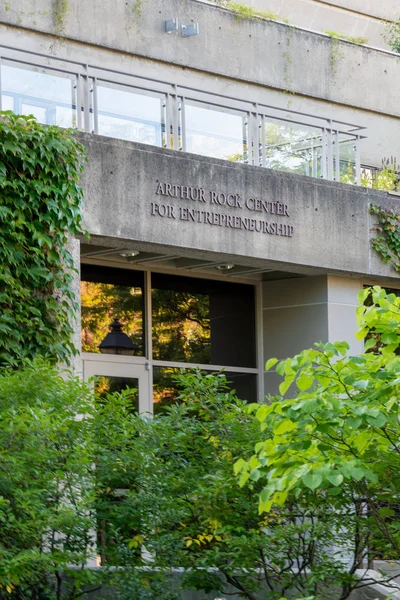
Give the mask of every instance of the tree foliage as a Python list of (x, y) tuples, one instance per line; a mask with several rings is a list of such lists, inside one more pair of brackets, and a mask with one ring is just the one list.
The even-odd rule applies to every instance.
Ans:
[[(283, 379), (279, 389), (281, 395), (271, 399), (270, 405), (255, 405), (250, 408), (259, 424), (264, 437), (256, 446), (256, 452), (250, 460), (240, 459), (235, 466), (241, 485), (253, 486), (254, 481), (263, 483), (259, 506), (260, 514), (268, 514), (296, 502), (304, 502), (312, 506), (322, 503), (326, 515), (338, 515), (347, 520), (352, 560), (350, 575), (355, 576), (371, 557), (400, 559), (400, 526), (396, 517), (400, 502), (400, 427), (399, 423), (400, 357), (398, 353), (400, 342), (400, 299), (394, 294), (388, 294), (378, 286), (361, 292), (358, 313), (360, 328), (357, 334), (359, 340), (367, 338), (364, 355), (349, 356), (347, 343), (319, 344), (283, 361), (268, 360), (267, 369), (274, 367)], [(350, 577), (342, 586), (342, 598), (346, 598), (352, 588), (363, 585)], [(284, 398), (291, 391), (289, 399)]]
[(80, 233), (82, 225), (82, 192), (78, 184), (82, 168), (84, 153), (83, 148), (71, 134), (70, 130), (63, 130), (57, 127), (39, 125), (33, 117), (17, 116), (10, 112), (0, 112), (0, 264), (0, 364), (18, 365), (23, 359), (45, 354), (59, 360), (66, 360), (74, 350), (70, 337), (72, 332), (71, 317), (76, 305), (71, 285), (73, 262), (67, 247), (68, 236)]
[[(98, 465), (104, 504), (105, 551), (104, 561), (125, 566), (117, 574), (135, 580), (137, 597), (145, 599), (156, 583), (143, 575), (151, 573), (165, 578), (163, 598), (172, 600), (181, 589), (201, 590), (210, 598), (234, 593), (249, 600), (277, 600), (289, 596), (335, 600), (348, 597), (341, 590), (350, 590), (356, 580), (342, 554), (352, 555), (355, 526), (353, 515), (334, 509), (327, 513), (324, 497), (292, 498), (283, 505), (283, 500), (267, 513), (259, 514), (258, 497), (265, 485), (259, 469), (259, 477), (252, 471), (251, 486), (239, 486), (235, 474), (243, 463), (259, 461), (251, 457), (256, 442), (261, 443), (264, 435), (244, 403), (238, 400), (233, 392), (227, 390), (224, 376), (188, 373), (178, 376), (181, 389), (180, 403), (166, 408), (164, 414), (149, 420), (134, 416), (125, 432), (124, 444), (118, 447), (110, 469), (107, 460)], [(107, 494), (118, 488), (118, 501), (114, 503), (113, 514), (108, 513)], [(121, 404), (114, 410), (109, 404), (117, 429), (122, 428)], [(106, 418), (98, 438), (114, 437)], [(174, 569), (180, 569), (179, 582), (171, 576)]]
[(94, 574), (85, 568), (88, 559), (95, 555), (94, 536), (96, 521), (91, 509), (94, 503), (93, 472), (95, 445), (91, 434), (92, 420), (81, 416), (92, 413), (92, 397), (89, 389), (77, 379), (66, 379), (42, 362), (36, 362), (22, 370), (3, 371), (0, 377), (0, 598), (10, 600), (50, 600), (64, 598), (71, 599), (81, 595), (82, 586), (94, 583)]

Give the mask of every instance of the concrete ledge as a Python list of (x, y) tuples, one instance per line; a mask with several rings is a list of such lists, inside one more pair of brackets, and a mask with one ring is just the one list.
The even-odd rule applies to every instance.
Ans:
[[(170, 251), (208, 253), (231, 257), (239, 264), (256, 264), (262, 267), (313, 273), (327, 272), (398, 279), (397, 273), (371, 258), (369, 203), (384, 204), (388, 202), (387, 194), (383, 192), (214, 159), (81, 133), (81, 139), (87, 147), (89, 161), (82, 180), (86, 200), (85, 225), (92, 235), (109, 239), (131, 241), (163, 247)], [(396, 197), (393, 202), (400, 208)]]

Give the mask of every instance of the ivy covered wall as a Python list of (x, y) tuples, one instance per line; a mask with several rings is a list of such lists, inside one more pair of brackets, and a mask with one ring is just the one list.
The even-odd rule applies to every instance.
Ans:
[(52, 126), (39, 125), (33, 117), (17, 116), (10, 112), (0, 112), (0, 365), (9, 364), (17, 367), (24, 359), (42, 355), (66, 362), (75, 351), (71, 339), (73, 331), (72, 317), (76, 304), (71, 285), (73, 276), (73, 259), (67, 248), (68, 237), (82, 232), (82, 191), (78, 183), (83, 167), (85, 155), (83, 146), (75, 139), (71, 131)]

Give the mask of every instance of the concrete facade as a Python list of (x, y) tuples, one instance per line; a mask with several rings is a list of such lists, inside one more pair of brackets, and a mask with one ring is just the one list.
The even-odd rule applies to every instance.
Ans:
[(385, 42), (384, 37), (386, 24), (393, 22), (400, 10), (400, 4), (398, 0), (390, 0), (380, 3), (373, 0), (294, 0), (244, 0), (243, 4), (250, 6), (255, 10), (272, 12), (288, 20), (295, 25), (317, 31), (334, 31), (346, 35), (366, 38), (368, 44), (379, 48), (390, 49)]
[[(86, 198), (85, 222), (93, 249), (81, 250), (84, 261), (121, 266), (111, 250), (134, 245), (150, 263), (154, 254), (160, 258), (155, 267), (188, 274), (196, 270), (202, 276), (218, 276), (210, 268), (201, 273), (201, 261), (211, 266), (222, 262), (235, 264), (231, 276), (257, 285), (257, 305), (259, 396), (263, 395), (263, 361), (276, 350), (280, 357), (316, 340), (330, 340), (345, 336), (353, 345), (354, 317), (357, 290), (371, 281), (398, 287), (398, 274), (372, 251), (370, 243), (374, 221), (369, 212), (370, 203), (398, 209), (398, 196), (359, 187), (145, 145), (85, 134), (81, 137), (88, 150), (89, 161), (82, 181)], [(3, 64), (37, 64), (33, 71), (78, 72), (82, 107), (77, 111), (78, 127), (91, 132), (96, 97), (89, 97), (98, 78), (115, 86), (158, 87), (175, 106), (187, 96), (236, 113), (244, 104), (249, 118), (260, 110), (278, 110), (281, 118), (292, 127), (300, 119), (322, 119), (322, 130), (336, 120), (351, 132), (353, 124), (365, 127), (366, 138), (359, 140), (361, 167), (376, 167), (397, 160), (399, 132), (400, 56), (389, 51), (338, 40), (310, 28), (324, 29), (321, 24), (330, 10), (342, 24), (345, 14), (354, 35), (363, 18), (376, 25), (380, 19), (390, 20), (398, 8), (395, 0), (378, 7), (375, 2), (298, 0), (300, 2), (255, 0), (250, 3), (256, 10), (270, 10), (292, 19), (292, 25), (259, 18), (238, 19), (226, 3), (212, 3), (199, 0), (158, 0), (115, 2), (69, 0), (65, 14), (58, 15), (52, 0), (13, 0), (0, 7)], [(200, 34), (186, 39), (178, 32), (165, 34), (165, 20), (177, 17), (180, 24), (199, 23)], [(170, 115), (177, 150), (183, 125)], [(123, 265), (135, 269), (140, 262)], [(301, 296), (305, 288), (312, 299)], [(336, 29), (332, 22), (326, 29)]]
[(370, 203), (396, 208), (399, 204), (398, 198), (383, 192), (223, 161), (95, 136), (83, 136), (82, 140), (87, 145), (89, 161), (82, 180), (86, 201), (85, 225), (92, 236), (123, 241), (125, 245), (136, 241), (151, 249), (162, 247), (173, 253), (184, 249), (203, 256), (208, 252), (234, 262), (282, 269), (305, 274), (325, 271), (368, 277), (378, 281), (388, 278), (397, 279), (390, 267), (376, 260), (370, 244), (372, 221), (369, 214)]
[[(347, 340), (352, 354), (362, 352), (362, 343), (355, 340), (357, 295), (364, 285), (378, 284), (400, 290), (400, 275), (371, 249), (371, 240), (376, 234), (369, 206), (374, 204), (400, 212), (400, 195), (338, 182), (341, 174), (320, 172), (313, 177), (265, 168), (265, 140), (259, 132), (267, 114), (283, 129), (299, 125), (316, 129), (315, 120), (319, 117), (317, 151), (309, 161), (331, 163), (339, 145), (339, 124), (360, 148), (358, 171), (400, 161), (400, 57), (382, 44), (383, 21), (391, 21), (400, 7), (398, 0), (244, 0), (256, 10), (272, 11), (291, 21), (291, 25), (255, 17), (240, 19), (229, 9), (229, 3), (198, 0), (68, 0), (66, 14), (57, 14), (54, 0), (12, 0), (0, 4), (1, 66), (15, 70), (15, 79), (24, 80), (23, 68), (28, 74), (54, 76), (55, 99), (8, 89), (1, 97), (4, 105), (11, 97), (23, 114), (33, 107), (46, 116), (55, 106), (73, 114), (71, 121), (87, 150), (88, 160), (82, 179), (85, 198), (84, 225), (91, 238), (70, 240), (77, 266), (108, 268), (119, 281), (142, 294), (143, 353), (139, 356), (105, 356), (94, 352), (80, 353), (73, 366), (78, 374), (136, 379), (139, 383), (139, 410), (152, 413), (156, 370), (198, 366), (209, 371), (223, 368), (232, 376), (248, 377), (259, 401), (277, 390), (279, 379), (274, 372), (265, 373), (265, 361), (274, 355), (281, 360), (317, 342)], [(254, 310), (254, 361), (247, 365), (165, 361), (153, 356), (152, 303), (152, 276), (195, 281), (199, 288), (227, 283), (251, 286), (252, 304), (243, 310), (242, 332), (251, 329), (244, 317)], [(157, 99), (159, 141), (147, 144), (98, 135), (99, 80), (104, 88), (130, 95), (129, 109), (141, 94), (144, 103)], [(242, 150), (225, 160), (184, 151), (185, 105), (185, 101), (214, 113), (214, 125), (224, 114), (242, 119), (238, 139)], [(198, 24), (200, 34), (186, 39), (179, 31), (167, 34), (164, 21), (175, 18), (183, 25)], [(366, 46), (329, 36), (324, 30), (370, 38)], [(104, 113), (109, 122), (121, 120), (116, 93)], [(57, 100), (57, 76), (68, 82), (68, 99)], [(238, 328), (225, 326), (226, 345), (243, 343), (234, 334)], [(214, 312), (215, 321), (223, 322), (222, 301)], [(76, 322), (75, 345), (80, 350), (80, 323)], [(199, 119), (193, 135), (205, 135)], [(77, 273), (74, 289), (79, 297), (80, 283)], [(321, 142), (329, 129), (329, 147)], [(131, 124), (141, 120), (129, 114)], [(135, 274), (139, 283), (128, 284)], [(237, 305), (232, 313), (239, 322)]]
[[(394, 156), (398, 161), (399, 109), (397, 99), (400, 93), (399, 72), (400, 58), (397, 54), (330, 38), (327, 34), (313, 32), (297, 27), (255, 18), (238, 20), (234, 13), (225, 8), (198, 0), (183, 2), (179, 0), (149, 0), (143, 3), (141, 14), (134, 11), (135, 1), (112, 3), (102, 0), (91, 3), (68, 2), (68, 10), (61, 24), (55, 25), (52, 0), (11, 0), (9, 11), (1, 4), (2, 42), (5, 47), (21, 48), (49, 56), (48, 63), (51, 67), (53, 57), (164, 81), (255, 103), (260, 103), (360, 125), (367, 128), (368, 138), (361, 141), (361, 158), (364, 165), (380, 166), (383, 160)], [(180, 23), (198, 22), (201, 34), (191, 38), (165, 33), (165, 19), (178, 18)], [(88, 30), (86, 23), (93, 24)], [(223, 56), (224, 60), (213, 59)]]

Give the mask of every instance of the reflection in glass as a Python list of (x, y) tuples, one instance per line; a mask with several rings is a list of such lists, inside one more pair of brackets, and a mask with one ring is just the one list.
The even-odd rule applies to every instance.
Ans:
[(135, 355), (144, 356), (143, 317), (143, 292), (142, 287), (132, 286), (133, 287), (104, 283), (97, 283), (89, 281), (81, 281), (81, 287), (82, 349), (86, 352), (100, 352), (98, 346), (107, 334), (113, 318), (117, 317), (123, 326), (123, 330), (129, 337), (134, 344), (138, 345)]
[[(184, 372), (180, 369), (169, 367), (154, 367), (153, 372), (153, 404), (154, 414), (161, 414), (165, 408), (172, 405), (178, 401), (179, 389), (174, 377), (178, 373)], [(227, 379), (227, 383), (230, 388), (236, 391), (238, 398), (252, 403), (257, 401), (257, 378), (255, 374), (223, 372)], [(209, 374), (211, 371), (202, 371), (203, 374)]]
[(157, 360), (246, 367), (255, 367), (255, 336), (254, 287), (250, 285), (238, 284), (153, 273), (152, 278), (152, 302), (153, 306), (152, 319), (153, 357)]
[(100, 398), (104, 398), (109, 394), (126, 390), (130, 390), (129, 398), (132, 404), (132, 410), (137, 413), (139, 409), (138, 400), (139, 402), (139, 383), (137, 378), (116, 377), (104, 376), (96, 376), (94, 380), (95, 388), (95, 392)]
[(336, 166), (336, 155), (334, 157), (336, 180), (344, 183), (355, 184), (356, 182), (356, 144), (354, 139), (350, 139), (348, 140), (343, 140), (339, 141), (339, 164)]
[(153, 355), (155, 359), (182, 362), (196, 362), (206, 364), (210, 362), (210, 304), (208, 295), (167, 289), (152, 289), (153, 324)]
[(137, 93), (120, 88), (112, 87), (105, 83), (97, 85), (98, 130), (99, 134), (111, 137), (158, 146), (161, 146), (163, 104), (161, 98)]
[(2, 96), (3, 110), (13, 110), (16, 114), (33, 115), (42, 123), (64, 127), (77, 127), (75, 78), (73, 76), (56, 74), (40, 68), (8, 66), (3, 64), (1, 68)]
[[(265, 150), (265, 166), (269, 168), (316, 177), (322, 177), (322, 139), (321, 130), (303, 125), (294, 125), (277, 121), (265, 122), (264, 138)], [(263, 157), (260, 155), (260, 165), (263, 161)]]
[(185, 108), (186, 140), (186, 150), (189, 152), (222, 159), (232, 160), (238, 162), (243, 162), (243, 157), (245, 149), (244, 132), (244, 120), (242, 116), (224, 112), (220, 110), (205, 108), (186, 103)]

